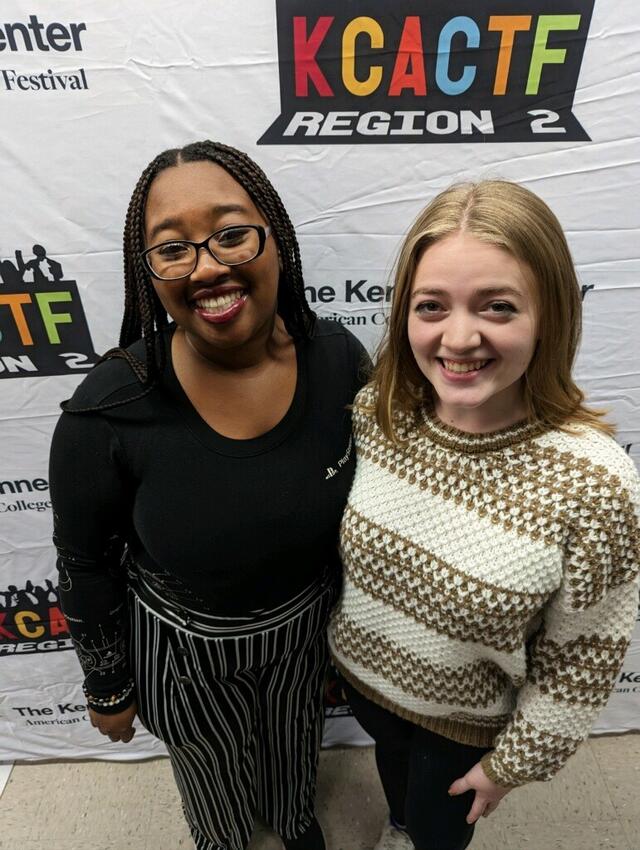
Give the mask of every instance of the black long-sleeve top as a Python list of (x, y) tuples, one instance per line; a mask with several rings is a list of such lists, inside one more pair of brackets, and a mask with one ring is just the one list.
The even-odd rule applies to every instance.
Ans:
[[(98, 413), (63, 413), (55, 430), (51, 451), (50, 480), (62, 604), (86, 677), (85, 686), (92, 696), (102, 698), (121, 692), (130, 680), (124, 631), (126, 579), (122, 555), (169, 595), (216, 614), (242, 614), (283, 604), (315, 579), (328, 566), (337, 565), (337, 533), (355, 467), (349, 406), (364, 380), (369, 357), (354, 336), (337, 323), (318, 320), (312, 339), (296, 343), (298, 373), (293, 402), (282, 420), (270, 431), (254, 439), (236, 440), (221, 436), (205, 423), (187, 398), (173, 371), (170, 354), (160, 384), (144, 397)], [(98, 365), (79, 386), (66, 409), (93, 407), (140, 394), (140, 384), (125, 361), (113, 358)], [(142, 343), (135, 343), (132, 352), (144, 358)]]

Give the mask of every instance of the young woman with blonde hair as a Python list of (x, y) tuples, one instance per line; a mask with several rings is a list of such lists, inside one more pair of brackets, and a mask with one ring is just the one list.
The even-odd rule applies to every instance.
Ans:
[(400, 250), (388, 334), (371, 383), (358, 394), (354, 414), (357, 469), (341, 531), (345, 578), (343, 597), (330, 626), (330, 645), (357, 718), (376, 741), (376, 757), (391, 816), (377, 847), (425, 850), (461, 850), (469, 845), (477, 818), (490, 813), (513, 787), (552, 778), (587, 735), (594, 717), (605, 703), (625, 655), (637, 608), (639, 481), (633, 464), (611, 437), (613, 429), (585, 401), (571, 374), (581, 327), (581, 296), (571, 256), (559, 222), (544, 202), (523, 187), (502, 180), (455, 186), (438, 195), (418, 216)]

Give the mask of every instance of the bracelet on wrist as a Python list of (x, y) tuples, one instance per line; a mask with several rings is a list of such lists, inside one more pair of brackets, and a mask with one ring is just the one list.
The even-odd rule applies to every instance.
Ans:
[(91, 695), (88, 691), (87, 687), (83, 683), (83, 692), (89, 706), (90, 707), (96, 706), (101, 707), (113, 707), (126, 700), (132, 692), (135, 686), (133, 680), (130, 680), (126, 687), (120, 692), (107, 697), (96, 697)]

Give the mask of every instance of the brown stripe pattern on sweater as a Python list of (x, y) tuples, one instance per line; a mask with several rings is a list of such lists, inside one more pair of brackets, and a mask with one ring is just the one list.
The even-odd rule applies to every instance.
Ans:
[(503, 786), (552, 777), (588, 733), (596, 713), (605, 704), (624, 657), (635, 618), (640, 550), (640, 484), (633, 464), (612, 439), (585, 425), (568, 434), (525, 422), (491, 435), (468, 435), (442, 424), (429, 411), (418, 417), (398, 413), (395, 421), (402, 444), (392, 444), (380, 430), (371, 411), (375, 400), (371, 386), (360, 392), (353, 415), (358, 467), (340, 535), (345, 574), (344, 594), (332, 621), (330, 640), (336, 662), (353, 684), (386, 708), (447, 736), (469, 743), (487, 741), (496, 748), (482, 760), (488, 774)]
[[(519, 622), (528, 621), (540, 608), (545, 599), (544, 594), (515, 591), (506, 592), (495, 584), (472, 578), (405, 538), (368, 520), (349, 505), (342, 522), (342, 552), (348, 551), (347, 568), (350, 581), (365, 592), (430, 627), (459, 640), (481, 641), (500, 650), (513, 651), (522, 643), (522, 629), (517, 627)], [(474, 598), (472, 610), (466, 604), (470, 595)]]
[[(569, 523), (574, 535), (569, 544), (579, 570), (572, 580), (584, 605), (591, 605), (608, 587), (633, 580), (637, 566), (638, 537), (634, 539), (624, 532), (636, 524), (633, 507), (617, 475), (608, 473), (605, 467), (554, 449), (529, 445), (523, 451), (520, 446), (507, 446), (500, 452), (488, 448), (482, 458), (458, 456), (420, 436), (416, 445), (405, 447), (392, 447), (371, 419), (363, 419), (355, 424), (356, 443), (359, 457), (369, 460), (403, 480), (445, 500), (451, 500), (477, 515), (534, 540), (542, 539), (562, 544)], [(603, 554), (611, 554), (615, 566), (613, 575), (601, 572)]]

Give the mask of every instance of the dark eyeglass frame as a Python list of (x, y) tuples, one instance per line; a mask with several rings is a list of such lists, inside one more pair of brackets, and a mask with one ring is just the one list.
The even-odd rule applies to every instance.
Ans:
[[(266, 226), (250, 224), (239, 224), (235, 225), (229, 225), (219, 229), (200, 242), (182, 239), (173, 239), (164, 241), (142, 251), (140, 255), (148, 272), (156, 279), (169, 282), (179, 280), (192, 274), (197, 267), (200, 255), (200, 250), (204, 248), (218, 263), (229, 267), (241, 265), (254, 260), (263, 253), (267, 239), (271, 232), (270, 226)], [(233, 229), (251, 229), (257, 232), (259, 241), (257, 252), (251, 258), (234, 263), (230, 263), (216, 255), (209, 244), (212, 239), (222, 233)], [(196, 249), (194, 266), (190, 271), (178, 277), (161, 277), (152, 269), (148, 256), (153, 251), (163, 246), (177, 243), (192, 246)]]

